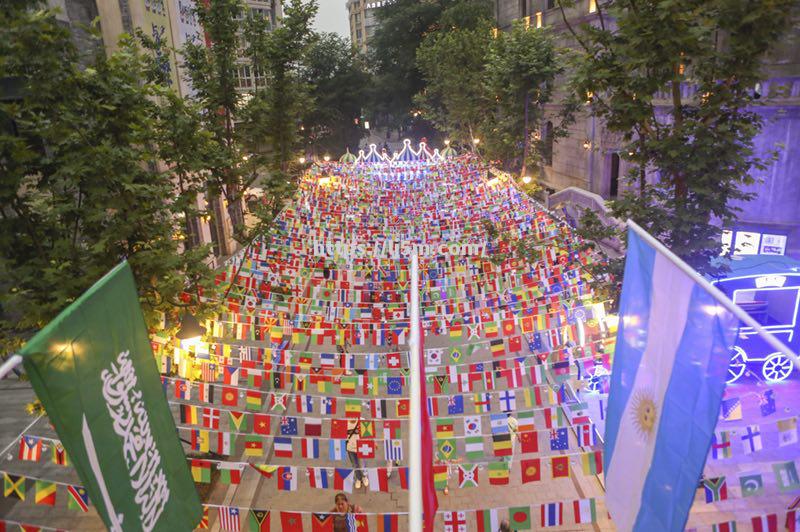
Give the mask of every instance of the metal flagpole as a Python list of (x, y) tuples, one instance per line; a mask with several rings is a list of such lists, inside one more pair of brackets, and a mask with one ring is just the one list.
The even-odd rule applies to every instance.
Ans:
[(22, 357), (15, 354), (6, 360), (0, 367), (0, 381), (17, 366), (22, 363)]
[(762, 327), (759, 323), (715, 286), (697, 272), (655, 238), (629, 218), (626, 223), (630, 229), (637, 233), (640, 237), (662, 254), (703, 288), (721, 305), (747, 326), (752, 328), (770, 345), (790, 358), (796, 367), (800, 370), (800, 357), (777, 338)]
[(415, 251), (411, 256), (410, 311), (410, 337), (409, 341), (410, 353), (410, 407), (409, 484), (409, 532), (423, 532), (422, 476), (421, 443), (420, 362), (419, 292), (419, 285), (418, 256)]

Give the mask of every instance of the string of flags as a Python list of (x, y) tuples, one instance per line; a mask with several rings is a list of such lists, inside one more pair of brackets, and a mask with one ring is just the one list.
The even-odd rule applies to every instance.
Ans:
[[(453, 531), (467, 530), (468, 525), (474, 525), (474, 530), (487, 531), (498, 531), (501, 518), (507, 517), (513, 530), (532, 530), (538, 527), (554, 527), (572, 524), (594, 524), (599, 519), (596, 499), (590, 498), (546, 503), (540, 505), (457, 511), (440, 510), (436, 513), (442, 516), (445, 529)], [(214, 511), (221, 529), (227, 531), (238, 532), (245, 526), (254, 531), (269, 530), (270, 523), (277, 525), (285, 532), (306, 530), (309, 524), (315, 532), (333, 531), (335, 517), (339, 514), (304, 511), (284, 511), (262, 510), (234, 506), (204, 505), (204, 515), (198, 528), (207, 529)], [(394, 532), (400, 530), (400, 517), (406, 518), (407, 513), (364, 513), (343, 515), (352, 521), (350, 531), (369, 532), (370, 521), (380, 532)], [(243, 516), (247, 516), (246, 523)]]

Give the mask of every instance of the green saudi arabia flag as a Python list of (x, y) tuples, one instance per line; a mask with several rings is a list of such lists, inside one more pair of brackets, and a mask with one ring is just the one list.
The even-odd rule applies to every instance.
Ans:
[(164, 394), (139, 303), (132, 273), (126, 261), (106, 275), (29, 341), (21, 352), (26, 371), (92, 501), (109, 530), (186, 530), (194, 528), (201, 518), (202, 510)]

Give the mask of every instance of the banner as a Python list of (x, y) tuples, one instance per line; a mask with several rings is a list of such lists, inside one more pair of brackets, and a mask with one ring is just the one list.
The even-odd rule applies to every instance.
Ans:
[(21, 353), (27, 373), (92, 501), (110, 531), (191, 529), (200, 521), (202, 510), (164, 394), (137, 296), (133, 275), (127, 262), (123, 262), (106, 275), (29, 341)]

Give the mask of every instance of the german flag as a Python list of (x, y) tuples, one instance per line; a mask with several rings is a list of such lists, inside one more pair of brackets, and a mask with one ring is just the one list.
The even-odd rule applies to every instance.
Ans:
[(198, 424), (198, 414), (197, 407), (190, 405), (181, 404), (180, 407), (180, 419), (181, 423), (193, 425)]

